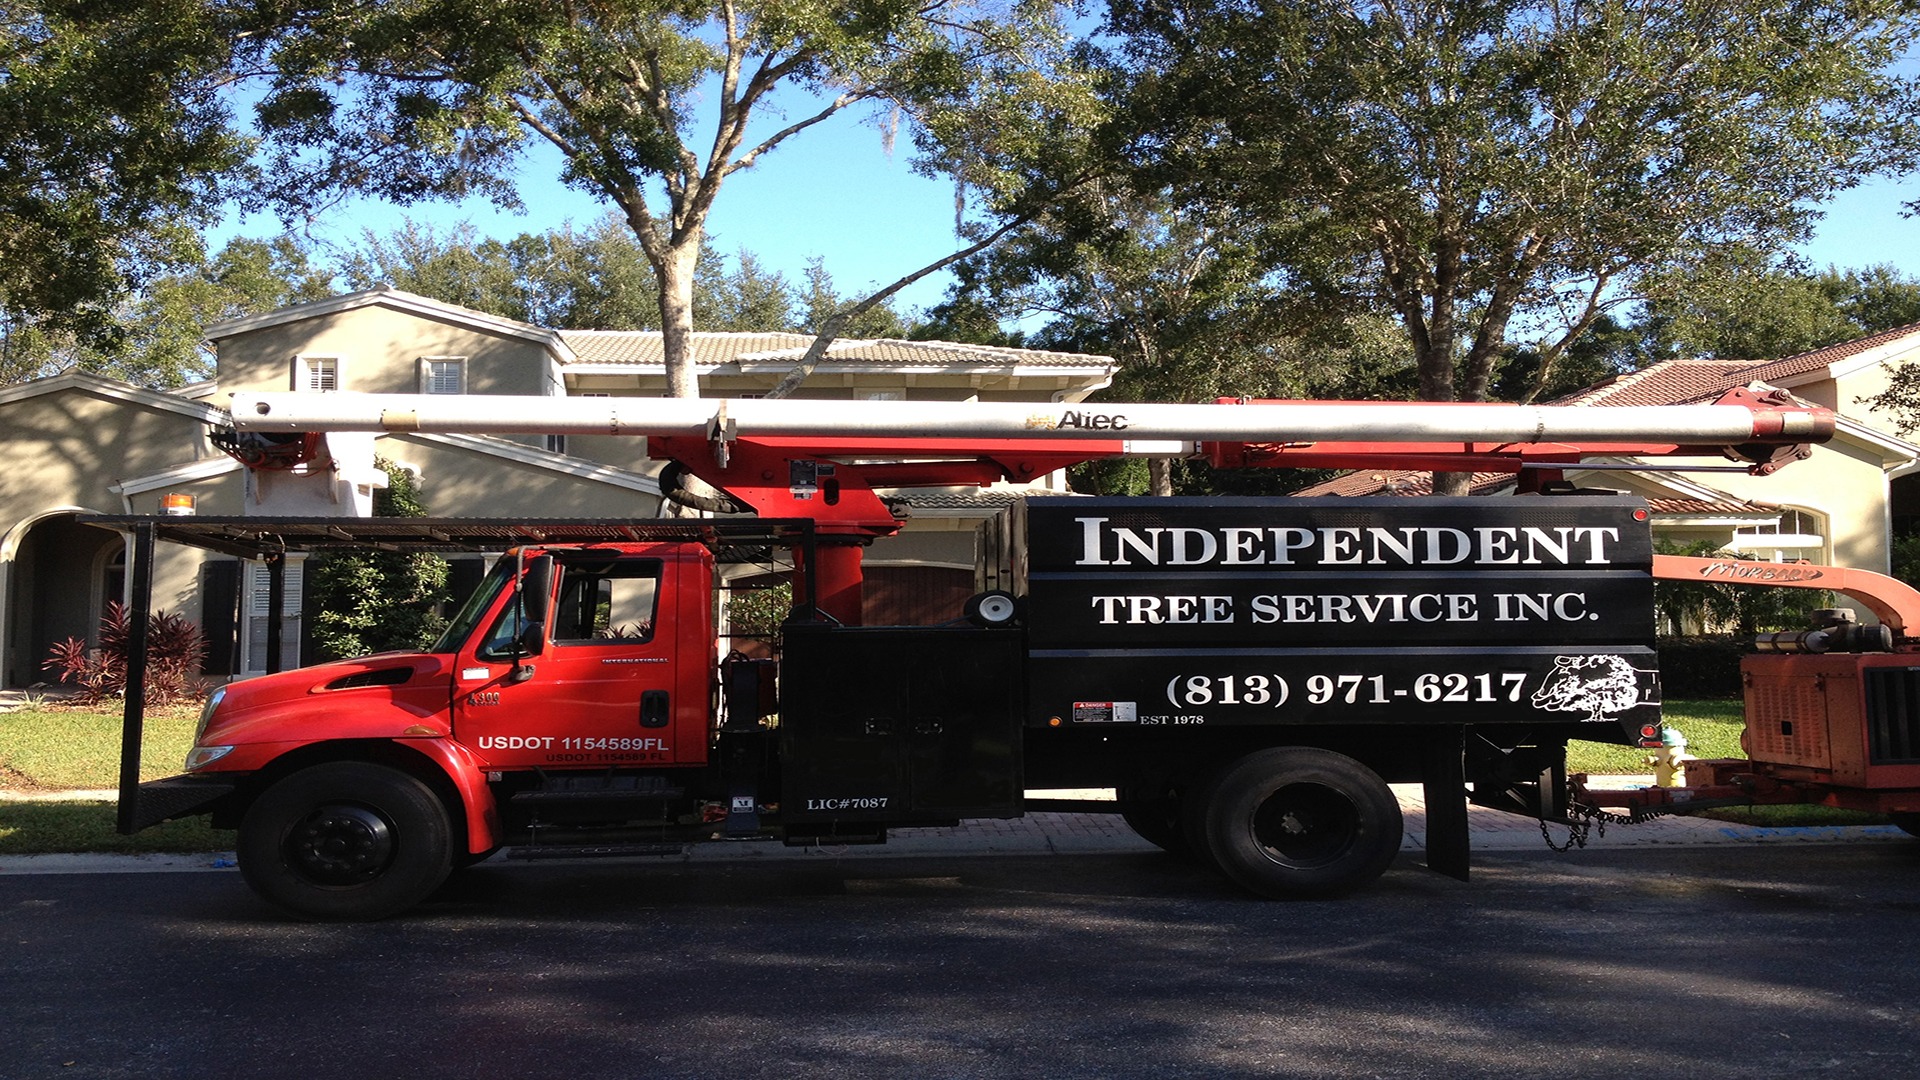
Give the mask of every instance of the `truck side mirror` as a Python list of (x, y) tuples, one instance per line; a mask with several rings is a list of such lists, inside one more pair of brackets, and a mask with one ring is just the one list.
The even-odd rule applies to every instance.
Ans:
[(544, 651), (545, 637), (545, 628), (543, 623), (529, 621), (523, 628), (516, 640), (516, 649), (519, 655), (525, 657), (538, 656)]
[(520, 610), (525, 621), (515, 639), (518, 652), (523, 656), (538, 656), (544, 651), (547, 624), (549, 619), (550, 598), (554, 561), (551, 555), (543, 555), (530, 560), (520, 582)]

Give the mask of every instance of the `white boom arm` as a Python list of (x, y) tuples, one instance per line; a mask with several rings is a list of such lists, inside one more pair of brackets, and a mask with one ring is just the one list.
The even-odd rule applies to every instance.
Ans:
[(235, 428), (258, 432), (336, 431), (622, 435), (733, 439), (759, 437), (1074, 439), (1283, 442), (1335, 441), (1529, 443), (1669, 442), (1720, 446), (1755, 441), (1820, 441), (1832, 433), (1832, 414), (1817, 408), (1779, 407), (1758, 410), (1736, 405), (1585, 407), (1434, 403), (1268, 402), (1237, 404), (1085, 404), (637, 398), (564, 398), (521, 396), (364, 395), (351, 393), (236, 393), (231, 398)]

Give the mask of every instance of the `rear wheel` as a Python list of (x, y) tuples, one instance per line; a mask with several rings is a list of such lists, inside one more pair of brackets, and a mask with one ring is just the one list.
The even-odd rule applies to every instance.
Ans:
[(1404, 827), (1398, 803), (1388, 785), (1372, 770), (1345, 755), (1312, 748), (1276, 748), (1253, 753), (1231, 764), (1214, 780), (1204, 807), (1195, 807), (1194, 826), (1188, 834), (1204, 841), (1215, 864), (1234, 881), (1259, 894), (1279, 898), (1331, 896), (1357, 889), (1380, 876), (1398, 853)]
[(425, 783), (399, 770), (360, 762), (337, 762), (315, 766), (293, 774), (275, 784), (253, 803), (242, 820), (237, 846), (240, 869), (248, 884), (267, 901), (299, 917), (324, 920), (373, 920), (396, 914), (421, 902), (449, 877), (454, 860), (450, 821), (445, 806)]

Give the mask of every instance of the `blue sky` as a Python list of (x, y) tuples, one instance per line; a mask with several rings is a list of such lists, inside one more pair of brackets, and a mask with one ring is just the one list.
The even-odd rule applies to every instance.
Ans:
[(1832, 264), (1848, 270), (1883, 263), (1895, 265), (1910, 276), (1920, 276), (1920, 219), (1902, 217), (1902, 201), (1920, 199), (1920, 183), (1907, 179), (1884, 181), (1845, 192), (1826, 207), (1826, 215), (1812, 243), (1802, 251), (1818, 270)]

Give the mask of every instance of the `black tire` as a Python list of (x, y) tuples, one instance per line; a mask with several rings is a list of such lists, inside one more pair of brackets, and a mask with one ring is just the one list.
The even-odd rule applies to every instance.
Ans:
[(1372, 882), (1384, 872), (1399, 852), (1404, 827), (1399, 805), (1388, 785), (1371, 769), (1344, 755), (1314, 748), (1275, 748), (1255, 752), (1227, 766), (1214, 782), (1205, 805), (1192, 816), (1214, 862), (1233, 881), (1261, 895), (1277, 898), (1323, 897), (1346, 893)]
[(300, 918), (335, 921), (381, 919), (417, 905), (447, 879), (455, 861), (447, 808), (424, 782), (398, 770), (360, 762), (336, 762), (306, 768), (274, 784), (251, 805), (242, 820), (237, 843), (238, 864), (247, 883), (268, 902)]
[(1139, 780), (1118, 786), (1115, 792), (1121, 818), (1141, 838), (1173, 855), (1187, 857), (1191, 852), (1183, 826), (1181, 811), (1181, 793), (1170, 781)]
[(1891, 823), (1911, 836), (1920, 837), (1920, 812), (1896, 812), (1889, 815)]

